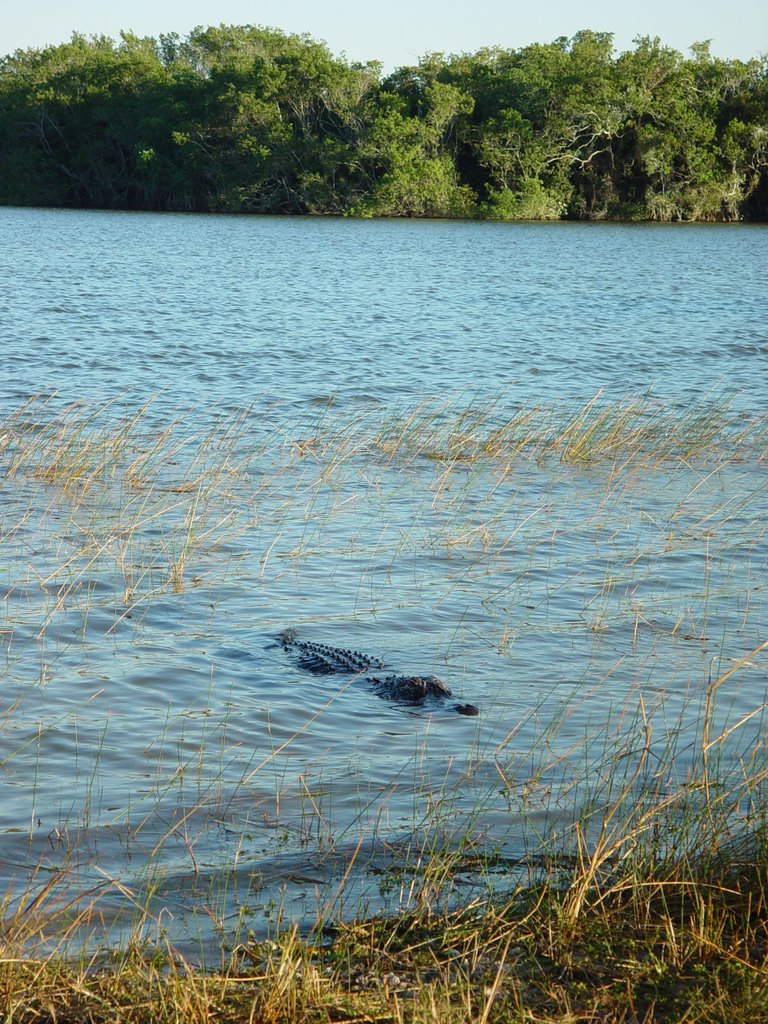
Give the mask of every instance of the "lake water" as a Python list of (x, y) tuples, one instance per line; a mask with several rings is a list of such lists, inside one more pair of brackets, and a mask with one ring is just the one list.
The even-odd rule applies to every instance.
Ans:
[(766, 406), (768, 397), (755, 394), (756, 378), (766, 363), (765, 279), (768, 232), (764, 226), (670, 226), (570, 224), (504, 224), (173, 216), (4, 209), (0, 213), (0, 314), (3, 324), (5, 401), (21, 401), (31, 392), (55, 390), (68, 399), (97, 398), (130, 388), (140, 397), (170, 387), (169, 406), (202, 403), (228, 409), (269, 397), (300, 406), (332, 396), (343, 402), (384, 402), (469, 391), (510, 391), (515, 400), (591, 397), (600, 388), (613, 395), (649, 389), (664, 399), (686, 403), (717, 387), (747, 394), (746, 404)]
[[(292, 920), (308, 928), (318, 919), (406, 905), (417, 895), (416, 873), (395, 871), (403, 859), (422, 867), (438, 849), (457, 849), (467, 861), (456, 875), (456, 894), (470, 897), (508, 879), (469, 867), (473, 854), (496, 852), (507, 866), (544, 838), (567, 833), (623, 750), (636, 757), (645, 716), (660, 751), (675, 748), (665, 786), (684, 779), (696, 754), (706, 685), (739, 665), (719, 690), (713, 728), (735, 727), (720, 751), (725, 768), (762, 742), (766, 654), (738, 663), (766, 639), (768, 471), (764, 433), (735, 459), (716, 445), (703, 455), (577, 462), (510, 452), (485, 459), (440, 459), (418, 439), (461, 423), (467, 407), (492, 426), (541, 405), (564, 425), (586, 404), (640, 399), (677, 417), (714, 409), (745, 427), (768, 414), (767, 229), (763, 227), (393, 222), (2, 210), (0, 214), (0, 466), (3, 683), (0, 705), (0, 888), (15, 895), (56, 880), (42, 906), (50, 917), (72, 897), (99, 909), (81, 930), (118, 942), (135, 926), (196, 951)], [(460, 717), (447, 704), (408, 709), (377, 698), (363, 678), (309, 675), (273, 641), (288, 626), (304, 638), (363, 650), (400, 672), (434, 672), (482, 714)]]

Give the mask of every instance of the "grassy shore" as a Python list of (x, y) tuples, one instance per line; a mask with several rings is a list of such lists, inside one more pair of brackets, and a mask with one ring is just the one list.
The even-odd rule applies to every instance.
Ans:
[(78, 962), (55, 956), (40, 960), (14, 955), (14, 944), (23, 937), (24, 921), (10, 923), (0, 964), (0, 1018), (8, 1024), (104, 1022), (308, 1022), (527, 1022), (758, 1022), (768, 1019), (768, 864), (763, 825), (737, 842), (698, 850), (695, 857), (641, 861), (637, 856), (601, 865), (585, 852), (583, 861), (549, 864), (538, 883), (517, 887), (503, 900), (473, 904), (449, 913), (424, 910), (391, 918), (354, 921), (302, 941), (290, 930), (273, 942), (244, 944), (235, 950), (220, 970), (201, 972), (168, 948), (130, 947), (108, 958), (95, 956)]
[[(407, 880), (408, 908), (396, 914), (331, 914), (301, 935), (284, 920), (267, 942), (245, 931), (223, 935), (218, 963), (202, 967), (156, 931), (148, 941), (144, 904), (137, 899), (133, 931), (116, 951), (82, 941), (101, 929), (103, 891), (67, 896), (70, 862), (31, 876), (27, 892), (0, 894), (0, 1023), (5, 1024), (284, 1022), (626, 1022), (755, 1022), (768, 1020), (768, 758), (764, 736), (764, 702), (731, 707), (731, 683), (764, 677), (767, 642), (760, 642), (762, 493), (717, 493), (710, 506), (690, 502), (723, 467), (744, 464), (760, 480), (768, 458), (768, 422), (735, 414), (722, 402), (680, 413), (641, 398), (603, 404), (598, 398), (581, 408), (505, 409), (504, 403), (437, 404), (343, 415), (328, 410), (311, 422), (253, 423), (246, 412), (190, 433), (181, 420), (159, 426), (151, 404), (125, 413), (119, 401), (93, 409), (34, 400), (0, 423), (3, 512), (0, 546), (6, 580), (5, 605), (9, 674), (18, 688), (47, 685), (43, 665), (38, 678), (25, 675), (36, 643), (60, 644), (57, 623), (72, 613), (84, 638), (93, 617), (99, 644), (160, 600), (194, 590), (212, 593), (259, 552), (248, 578), (269, 587), (272, 564), (281, 557), (297, 577), (312, 558), (328, 566), (365, 547), (357, 518), (328, 541), (329, 531), (362, 496), (367, 510), (396, 505), (406, 492), (418, 514), (437, 513), (418, 541), (424, 549), (470, 553), (454, 570), (463, 582), (470, 566), (504, 612), (488, 614), (488, 648), (508, 652), (524, 601), (512, 601), (543, 536), (528, 525), (540, 505), (549, 539), (563, 515), (549, 491), (526, 507), (516, 486), (503, 490), (520, 465), (552, 464), (564, 473), (595, 474), (594, 504), (570, 532), (613, 560), (592, 590), (574, 544), (564, 549), (589, 615), (566, 628), (586, 632), (598, 647), (616, 633), (618, 650), (639, 645), (644, 632), (676, 657), (705, 642), (716, 611), (714, 550), (726, 567), (733, 549), (753, 551), (755, 577), (734, 621), (740, 643), (703, 657), (713, 671), (692, 681), (690, 706), (676, 718), (660, 698), (646, 708), (646, 676), (633, 673), (622, 720), (586, 735), (582, 754), (563, 755), (547, 720), (540, 750), (513, 749), (516, 734), (472, 754), (509, 807), (509, 823), (530, 815), (527, 855), (511, 859), (480, 831), (457, 834), (448, 782), (421, 793), (430, 809), (429, 834), (389, 863), (387, 878)], [(619, 532), (636, 507), (613, 516), (611, 503), (693, 465), (695, 482), (645, 544)], [(707, 556), (683, 610), (639, 589), (652, 546), (680, 558), (699, 543)], [(42, 733), (12, 732), (19, 702), (9, 696), (0, 709), (0, 772), (17, 769)], [(557, 800), (558, 833), (541, 831), (531, 812), (546, 799)], [(375, 549), (380, 562), (391, 564), (418, 543), (396, 532), (393, 546)], [(332, 842), (325, 809), (305, 782), (308, 813)], [(549, 797), (554, 768), (580, 776)], [(495, 878), (484, 894), (462, 884), (467, 874)], [(354, 845), (337, 885), (342, 894), (359, 852)], [(740, 597), (742, 582), (723, 571), (721, 585)], [(201, 772), (208, 750), (202, 745), (187, 760)], [(517, 765), (534, 764), (523, 793)], [(169, 764), (169, 790), (184, 774)], [(413, 499), (410, 479), (428, 485)], [(511, 583), (509, 562), (524, 566)], [(613, 596), (620, 576), (627, 592)], [(560, 557), (552, 539), (547, 558)]]

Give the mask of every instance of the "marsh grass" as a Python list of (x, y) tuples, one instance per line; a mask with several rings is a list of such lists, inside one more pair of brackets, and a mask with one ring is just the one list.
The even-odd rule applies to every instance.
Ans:
[[(581, 692), (529, 712), (541, 727), (526, 748), (521, 725), (439, 774), (420, 750), (412, 760), (413, 827), (395, 843), (387, 836), (387, 792), (360, 791), (358, 818), (377, 822), (372, 836), (334, 822), (332, 783), (302, 773), (297, 844), (341, 858), (341, 870), (319, 900), (316, 929), (300, 936), (277, 907), (275, 938), (266, 943), (249, 936), (249, 916), (227, 917), (229, 874), (212, 874), (204, 905), (222, 939), (218, 967), (193, 963), (166, 937), (156, 897), (162, 891), (164, 855), (172, 842), (187, 851), (190, 873), (206, 881), (196, 850), (196, 824), (214, 818), (258, 776), (273, 780), (275, 822), (290, 781), (284, 760), (302, 730), (276, 735), (270, 753), (247, 762), (233, 786), (223, 727), (215, 765), (206, 728), (193, 744), (160, 735), (156, 777), (138, 828), (178, 790), (182, 811), (155, 839), (139, 886), (130, 887), (110, 875), (73, 887), (80, 849), (62, 832), (60, 864), (42, 858), (25, 891), (5, 894), (0, 943), (0, 1021), (7, 1022), (390, 1021), (436, 1022), (551, 1021), (760, 1021), (768, 1018), (768, 762), (763, 738), (765, 707), (731, 711), (732, 683), (765, 668), (765, 642), (734, 658), (724, 650), (679, 716), (646, 695), (640, 672), (618, 712), (574, 730)], [(564, 636), (582, 629), (600, 645), (619, 632), (626, 646), (639, 646), (644, 633), (676, 643), (703, 643), (719, 595), (709, 563), (733, 543), (757, 545), (766, 529), (729, 495), (700, 512), (693, 491), (628, 549), (623, 536), (603, 542), (602, 522), (625, 495), (678, 466), (700, 468), (696, 488), (722, 465), (745, 459), (761, 473), (768, 453), (768, 420), (745, 420), (721, 402), (680, 413), (643, 398), (605, 404), (598, 396), (584, 407), (506, 410), (506, 401), (428, 404), (410, 408), (256, 426), (247, 412), (192, 432), (185, 417), (158, 425), (151, 402), (127, 414), (120, 402), (63, 409), (48, 399), (35, 399), (0, 424), (3, 497), (8, 499), (0, 531), (0, 552), (7, 567), (6, 624), (11, 637), (25, 619), (41, 635), (74, 606), (85, 626), (98, 603), (111, 602), (113, 631), (136, 609), (194, 586), (214, 589), (225, 575), (236, 576), (242, 536), (257, 534), (261, 554), (255, 576), (268, 587), (313, 565), (365, 553), (373, 563), (395, 565), (426, 549), (461, 559), (446, 587), (448, 597), (472, 575), (495, 584), (495, 566), (513, 555), (517, 565), (486, 598), (497, 632), (486, 644), (507, 656), (536, 620), (520, 622), (529, 569), (558, 568), (563, 542), (569, 570), (547, 587), (554, 605), (561, 591), (578, 594), (583, 618), (560, 624)], [(504, 490), (520, 465), (552, 462), (578, 474), (603, 466), (585, 528), (571, 525), (549, 492), (535, 494), (519, 512), (520, 488)], [(704, 540), (702, 589), (684, 603), (643, 593), (643, 566), (652, 554), (677, 554)], [(425, 464), (433, 470), (409, 532), (366, 534), (356, 521), (347, 535), (335, 529), (356, 503), (383, 512), (411, 491)], [(98, 949), (98, 936), (109, 932), (106, 898), (118, 896), (131, 911), (131, 925), (118, 951)], [(354, 882), (368, 873), (397, 913), (372, 918), (357, 908)], [(584, 577), (569, 536), (582, 529), (609, 562), (599, 580)], [(42, 740), (34, 730), (0, 759), (4, 771)], [(360, 588), (380, 612), (384, 589), (372, 572)], [(506, 855), (504, 827), (524, 836), (525, 856)], [(9, 698), (0, 714), (0, 736), (8, 732), (20, 702)], [(362, 840), (387, 848), (386, 869)], [(746, 606), (740, 614), (739, 644), (750, 620)], [(103, 733), (90, 756), (99, 760)]]
[[(290, 1021), (343, 1020), (442, 1021), (681, 1020), (686, 1013), (698, 1021), (760, 1020), (768, 1005), (765, 984), (768, 967), (768, 851), (766, 847), (765, 787), (768, 768), (762, 739), (743, 748), (731, 769), (713, 757), (748, 723), (745, 715), (716, 734), (712, 728), (717, 697), (728, 680), (760, 655), (765, 644), (709, 684), (696, 756), (682, 779), (676, 746), (654, 747), (652, 717), (641, 704), (633, 721), (614, 731), (602, 745), (604, 763), (582, 773), (590, 792), (581, 815), (567, 831), (514, 863), (495, 858), (463, 819), (457, 834), (449, 785), (425, 785), (430, 797), (424, 817), (392, 866), (409, 892), (399, 916), (373, 919), (323, 918), (314, 934), (302, 938), (289, 926), (269, 942), (245, 941), (223, 959), (221, 970), (198, 969), (160, 938), (150, 910), (137, 901), (134, 934), (116, 954), (67, 955), (69, 938), (99, 924), (99, 900), (110, 881), (70, 902), (56, 895), (67, 871), (33, 880), (29, 893), (5, 912), (0, 975), (0, 1011), (6, 1021)], [(483, 861), (503, 879), (491, 898), (462, 897), (461, 874)], [(536, 775), (551, 774), (542, 742)], [(601, 743), (594, 733), (581, 752), (586, 759)], [(509, 789), (514, 772), (509, 766), (503, 776)], [(560, 767), (573, 771), (573, 757)], [(313, 798), (318, 819), (324, 813)]]
[[(0, 973), (0, 1012), (4, 1021), (112, 1022), (304, 1021), (481, 1022), (504, 1021), (761, 1021), (768, 1012), (768, 863), (765, 792), (768, 763), (762, 741), (743, 750), (740, 766), (714, 776), (711, 752), (726, 743), (742, 721), (713, 736), (709, 717), (726, 674), (711, 683), (696, 758), (685, 778), (673, 787), (674, 764), (656, 762), (644, 794), (634, 788), (653, 754), (652, 722), (640, 708), (640, 730), (627, 733), (613, 755), (613, 773), (595, 786), (590, 812), (572, 824), (570, 854), (555, 842), (516, 862), (487, 860), (506, 880), (491, 897), (458, 898), (452, 907), (444, 898), (471, 858), (483, 859), (482, 847), (436, 839), (438, 827), (450, 833), (447, 790), (436, 798), (433, 823), (423, 822), (399, 868), (420, 888), (420, 897), (394, 917), (322, 919), (313, 933), (302, 937), (289, 925), (267, 942), (245, 940), (223, 957), (220, 967), (201, 970), (161, 939), (146, 941), (146, 921), (138, 914), (134, 935), (115, 953), (63, 956), (67, 937), (98, 918), (98, 895), (52, 910), (58, 878), (46, 879), (5, 917)], [(61, 945), (36, 958), (33, 939), (59, 933)]]
[[(74, 601), (87, 621), (92, 583), (113, 576), (116, 582), (114, 602), (129, 609), (166, 589), (179, 592), (195, 580), (188, 572), (192, 559), (238, 535), (240, 507), (231, 490), (246, 474), (245, 458), (235, 454), (247, 422), (247, 413), (221, 420), (201, 434), (182, 432), (180, 421), (161, 428), (152, 423), (152, 401), (126, 415), (118, 399), (93, 407), (54, 407), (52, 398), (33, 398), (1, 425), (5, 507), (0, 548), (10, 563), (27, 561), (27, 581), (15, 580), (16, 587), (31, 586), (45, 598), (49, 610), (38, 626), (41, 635), (55, 616)], [(36, 564), (23, 558), (30, 535), (39, 553)]]
[(621, 400), (602, 400), (599, 392), (586, 404), (575, 409), (544, 405), (510, 410), (505, 395), (491, 400), (428, 402), (412, 407), (351, 416), (345, 423), (320, 421), (313, 434), (295, 442), (297, 453), (338, 465), (354, 455), (383, 458), (386, 462), (426, 459), (446, 464), (494, 460), (510, 461), (520, 457), (541, 461), (553, 458), (578, 465), (633, 460), (649, 465), (666, 461), (715, 458), (728, 461), (745, 457), (763, 463), (768, 456), (768, 417), (749, 418), (730, 410), (727, 401), (714, 397), (684, 411), (669, 408), (649, 397), (631, 397)]

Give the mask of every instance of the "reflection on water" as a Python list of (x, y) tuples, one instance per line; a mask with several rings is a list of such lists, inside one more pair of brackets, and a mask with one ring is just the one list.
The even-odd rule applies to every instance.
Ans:
[[(0, 305), (7, 356), (0, 455), (3, 693), (0, 714), (0, 885), (17, 893), (64, 870), (57, 893), (99, 895), (100, 935), (124, 936), (144, 907), (147, 927), (189, 947), (271, 927), (281, 916), (307, 924), (342, 913), (402, 905), (414, 896), (414, 877), (394, 870), (405, 854), (418, 865), (443, 847), (495, 853), (505, 870), (475, 872), (456, 862), (456, 887), (465, 895), (506, 882), (511, 863), (553, 832), (565, 833), (625, 743), (651, 721), (655, 749), (674, 748), (674, 772), (683, 780), (696, 752), (705, 688), (765, 639), (767, 473), (757, 449), (740, 457), (607, 458), (581, 465), (527, 454), (446, 460), (413, 446), (406, 406), (417, 398), (459, 393), (454, 407), (496, 395), (505, 414), (543, 400), (555, 405), (650, 388), (678, 411), (728, 382), (735, 412), (765, 414), (765, 397), (746, 388), (768, 358), (757, 272), (764, 230), (377, 223), (4, 211)], [(289, 625), (305, 638), (366, 651), (399, 672), (436, 674), (483, 713), (473, 720), (441, 707), (405, 709), (377, 698), (361, 677), (308, 676), (272, 640)], [(765, 701), (765, 663), (757, 656), (720, 686), (712, 729), (727, 729)], [(721, 754), (724, 764), (760, 739), (759, 714), (732, 733)], [(46, 427), (68, 403), (85, 402), (67, 413), (68, 441)], [(57, 398), (22, 407), (33, 393), (55, 391)], [(88, 420), (89, 400), (115, 403)]]

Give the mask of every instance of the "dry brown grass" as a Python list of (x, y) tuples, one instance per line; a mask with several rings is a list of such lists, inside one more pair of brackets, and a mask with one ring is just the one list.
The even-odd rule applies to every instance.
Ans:
[(749, 418), (730, 411), (726, 403), (715, 401), (682, 412), (650, 399), (633, 397), (617, 401), (603, 401), (599, 393), (583, 407), (535, 406), (507, 412), (505, 398), (465, 405), (453, 400), (441, 403), (431, 401), (400, 411), (378, 411), (356, 416), (344, 422), (320, 423), (313, 434), (294, 441), (297, 453), (335, 466), (357, 455), (410, 462), (423, 458), (449, 464), (485, 460), (509, 462), (519, 457), (540, 461), (555, 458), (573, 464), (638, 461), (647, 466), (674, 460), (708, 459), (730, 461), (748, 458), (760, 463), (768, 458), (768, 417)]

